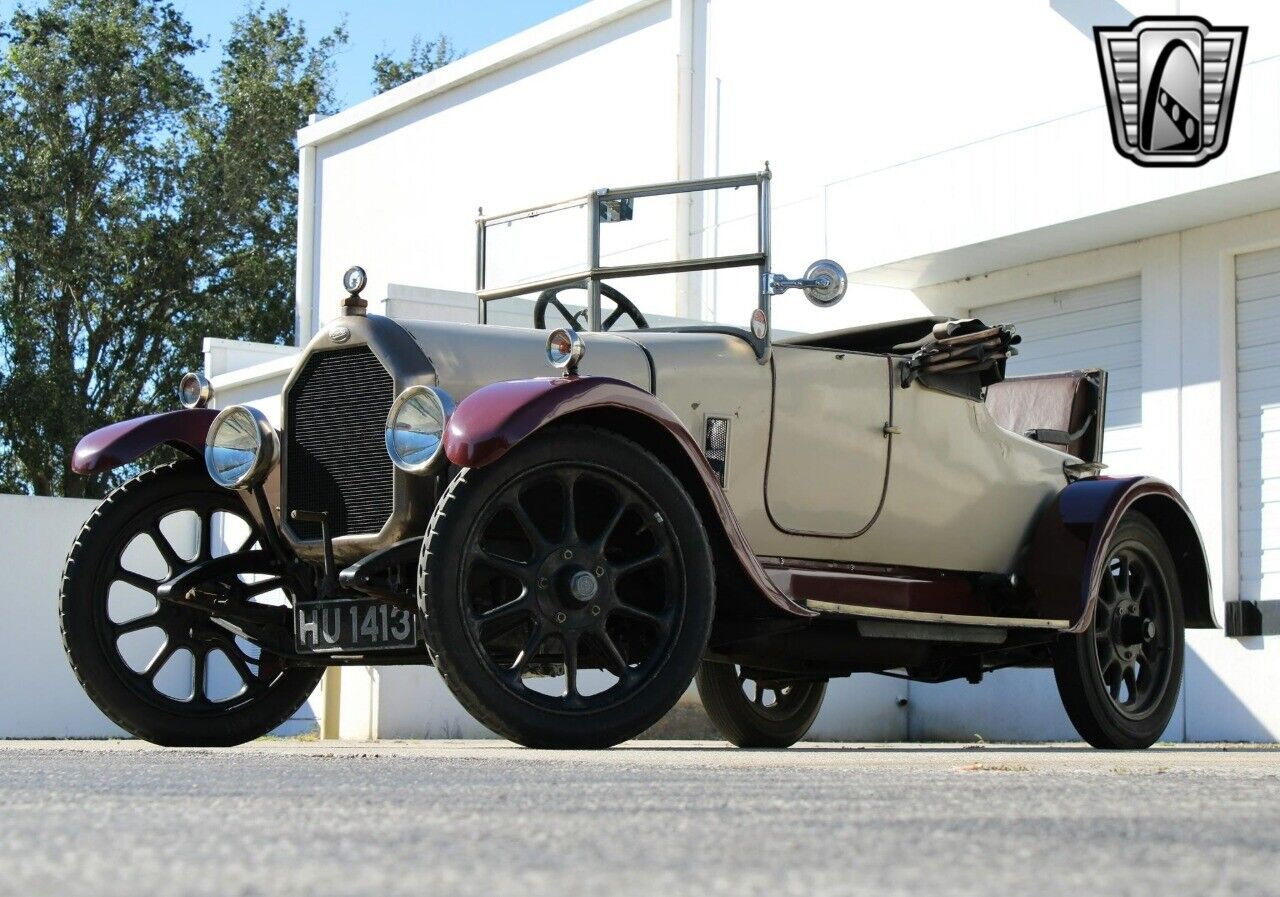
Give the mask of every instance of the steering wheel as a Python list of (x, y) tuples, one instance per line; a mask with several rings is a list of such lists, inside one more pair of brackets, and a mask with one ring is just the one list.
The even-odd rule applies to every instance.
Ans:
[[(584, 284), (571, 284), (545, 290), (539, 295), (534, 308), (534, 325), (536, 329), (546, 329), (546, 313), (548, 305), (554, 305), (574, 331), (587, 328), (587, 313), (585, 309), (575, 314), (571, 314), (558, 298), (559, 293), (568, 289), (587, 289)], [(601, 295), (610, 299), (616, 304), (616, 308), (602, 323), (602, 330), (608, 331), (624, 313), (635, 323), (637, 329), (645, 329), (649, 326), (643, 315), (633, 302), (617, 289), (605, 283), (600, 283)]]

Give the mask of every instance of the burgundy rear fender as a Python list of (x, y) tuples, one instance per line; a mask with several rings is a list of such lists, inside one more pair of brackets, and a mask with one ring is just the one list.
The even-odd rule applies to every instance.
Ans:
[(193, 408), (155, 414), (118, 422), (89, 433), (81, 439), (74, 450), (72, 468), (75, 473), (85, 475), (99, 473), (133, 461), (160, 445), (170, 445), (196, 458), (202, 455), (208, 430), (218, 411), (205, 408)]
[(1108, 558), (1107, 548), (1123, 516), (1132, 509), (1146, 515), (1160, 531), (1174, 559), (1181, 588), (1186, 625), (1191, 628), (1216, 628), (1207, 560), (1198, 530), (1182, 496), (1170, 485), (1151, 477), (1098, 478), (1075, 481), (1059, 492), (1037, 522), (1026, 556), (1023, 587), (1028, 590), (1030, 617), (1070, 620), (1072, 633), (1088, 628)]
[(494, 463), (518, 444), (549, 425), (575, 417), (599, 420), (592, 412), (612, 412), (627, 420), (641, 419), (649, 425), (641, 429), (650, 435), (645, 446), (665, 459), (698, 506), (712, 540), (720, 533), (746, 576), (764, 598), (783, 611), (796, 616), (811, 617), (816, 614), (789, 598), (771, 581), (753, 553), (718, 480), (695, 440), (673, 412), (653, 395), (629, 383), (614, 378), (571, 376), (498, 382), (479, 389), (459, 403), (446, 428), (443, 447), (451, 463), (463, 467), (483, 467)]

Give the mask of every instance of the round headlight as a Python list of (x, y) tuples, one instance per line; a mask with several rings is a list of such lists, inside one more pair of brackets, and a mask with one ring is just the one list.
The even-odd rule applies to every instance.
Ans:
[(210, 477), (221, 487), (236, 489), (247, 489), (259, 484), (277, 460), (279, 453), (279, 442), (274, 428), (262, 412), (249, 406), (235, 405), (222, 410), (213, 421), (206, 437), (205, 460)]
[(212, 398), (213, 392), (210, 382), (201, 374), (197, 372), (188, 372), (181, 378), (178, 389), (180, 401), (183, 406), (189, 408), (204, 408)]
[(559, 328), (549, 334), (547, 342), (547, 357), (550, 364), (559, 369), (565, 369), (571, 373), (575, 371), (585, 354), (585, 345), (578, 334), (573, 330), (565, 328)]
[(443, 436), (447, 421), (454, 409), (454, 403), (447, 393), (437, 388), (419, 385), (408, 388), (395, 400), (387, 418), (385, 429), (385, 441), (388, 454), (396, 467), (408, 473), (417, 474), (427, 473), (436, 468), (443, 455)]

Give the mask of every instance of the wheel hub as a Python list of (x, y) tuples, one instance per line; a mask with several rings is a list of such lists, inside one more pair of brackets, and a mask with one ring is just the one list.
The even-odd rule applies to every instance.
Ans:
[(577, 545), (557, 548), (544, 557), (539, 566), (536, 603), (540, 616), (556, 629), (569, 630), (585, 628), (599, 624), (599, 618), (612, 606), (612, 596), (609, 586), (608, 573), (602, 558), (596, 557), (587, 546)]
[(1157, 634), (1155, 622), (1149, 618), (1144, 618), (1141, 614), (1131, 613), (1121, 617), (1119, 624), (1120, 641), (1129, 648), (1153, 641)]
[(587, 603), (596, 597), (599, 591), (599, 584), (594, 574), (581, 569), (570, 577), (569, 588), (571, 595), (581, 603)]

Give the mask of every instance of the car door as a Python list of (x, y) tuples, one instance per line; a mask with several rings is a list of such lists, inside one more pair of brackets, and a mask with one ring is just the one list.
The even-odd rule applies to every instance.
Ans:
[(890, 441), (885, 430), (892, 423), (891, 364), (887, 356), (794, 346), (774, 346), (772, 357), (774, 380), (772, 422), (765, 488), (766, 507), (775, 527), (788, 534), (853, 538), (867, 532), (875, 521), (887, 489)]

